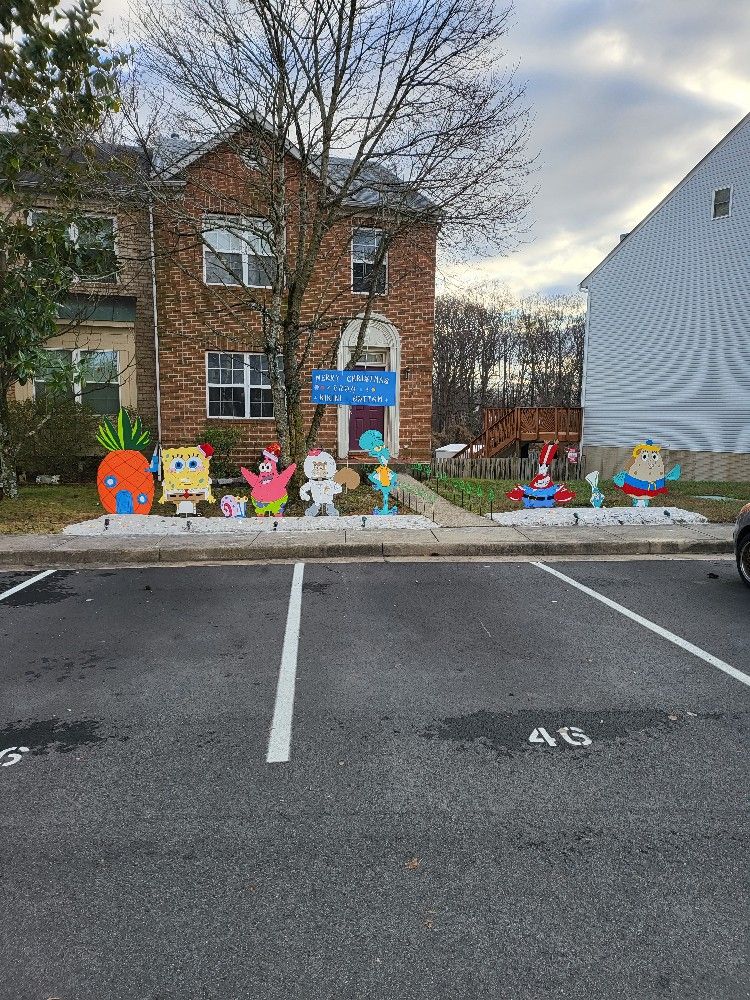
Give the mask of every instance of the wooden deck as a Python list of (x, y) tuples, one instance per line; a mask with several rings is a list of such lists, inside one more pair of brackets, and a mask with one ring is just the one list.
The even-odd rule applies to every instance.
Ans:
[(582, 426), (582, 407), (536, 407), (496, 408), (483, 409), (483, 431), (458, 454), (455, 458), (489, 458), (507, 453), (514, 449), (519, 452), (521, 444), (557, 441), (561, 443), (579, 443)]

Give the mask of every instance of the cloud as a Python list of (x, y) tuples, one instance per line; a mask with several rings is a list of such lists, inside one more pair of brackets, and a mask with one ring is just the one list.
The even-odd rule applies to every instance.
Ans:
[[(539, 188), (530, 212), (531, 230), (519, 248), (510, 254), (443, 268), (440, 285), (453, 290), (483, 280), (504, 281), (516, 292), (572, 290), (617, 242), (620, 234), (629, 231), (750, 109), (750, 3), (746, 0), (722, 0), (718, 5), (696, 0), (518, 0), (506, 44), (505, 65), (518, 64), (517, 79), (527, 81), (527, 93), (533, 115), (532, 152), (538, 152), (538, 169), (531, 182)], [(124, 29), (118, 20), (127, 13), (127, 0), (102, 0), (103, 26), (116, 27), (121, 38)]]
[(750, 5), (744, 0), (722, 0), (721, 16), (704, 0), (630, 0), (627, 4), (604, 0), (525, 0), (517, 5), (508, 41), (508, 62), (519, 62), (518, 78), (527, 80), (527, 93), (533, 114), (532, 149), (538, 151), (537, 192), (531, 211), (531, 238), (510, 255), (443, 269), (445, 290), (487, 279), (503, 281), (516, 292), (572, 290), (626, 232), (632, 229), (750, 109), (750, 65), (745, 58), (750, 44)]

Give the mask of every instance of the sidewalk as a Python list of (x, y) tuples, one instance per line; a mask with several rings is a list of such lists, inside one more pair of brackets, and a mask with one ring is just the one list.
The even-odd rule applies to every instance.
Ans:
[(141, 565), (246, 561), (288, 560), (435, 557), (514, 557), (658, 555), (685, 554), (718, 555), (732, 552), (732, 524), (550, 528), (497, 526), (482, 518), (485, 524), (396, 531), (325, 529), (309, 533), (244, 532), (242, 537), (213, 536), (189, 537), (171, 535), (94, 537), (61, 535), (0, 535), (0, 568), (42, 568)]

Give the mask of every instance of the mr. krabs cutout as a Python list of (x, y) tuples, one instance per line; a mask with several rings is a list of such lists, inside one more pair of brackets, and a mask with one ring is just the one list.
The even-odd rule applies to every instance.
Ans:
[(563, 503), (571, 501), (575, 496), (564, 484), (554, 484), (549, 473), (549, 469), (557, 451), (558, 443), (544, 443), (540, 455), (539, 472), (528, 485), (518, 485), (505, 495), (510, 499), (523, 502), (524, 508), (549, 508), (554, 507), (556, 503)]

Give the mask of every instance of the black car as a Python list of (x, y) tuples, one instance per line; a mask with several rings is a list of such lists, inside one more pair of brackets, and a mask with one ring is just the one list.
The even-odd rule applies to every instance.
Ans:
[(738, 570), (743, 581), (750, 587), (750, 504), (746, 504), (739, 513), (734, 532), (734, 543)]

